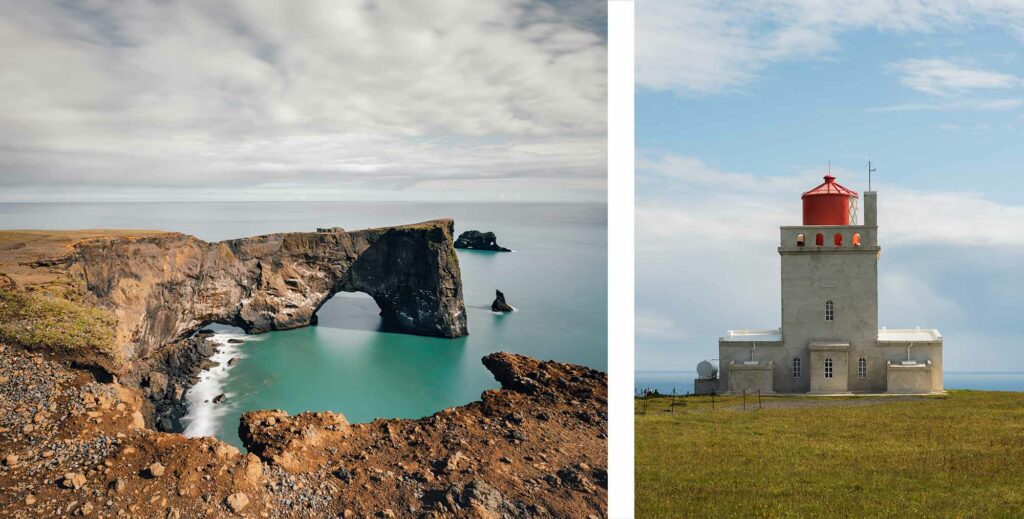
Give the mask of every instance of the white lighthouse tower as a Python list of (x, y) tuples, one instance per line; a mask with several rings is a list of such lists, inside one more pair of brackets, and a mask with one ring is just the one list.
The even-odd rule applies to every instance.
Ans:
[(846, 393), (942, 393), (942, 335), (935, 329), (878, 329), (878, 264), (881, 250), (878, 243), (877, 194), (872, 191), (864, 192), (864, 224), (857, 224), (859, 193), (837, 183), (835, 177), (826, 174), (823, 184), (803, 193), (803, 225), (780, 227), (782, 327), (775, 330), (732, 329), (719, 339), (719, 379), (700, 378), (695, 385), (697, 392), (739, 393), (743, 392), (839, 394)]

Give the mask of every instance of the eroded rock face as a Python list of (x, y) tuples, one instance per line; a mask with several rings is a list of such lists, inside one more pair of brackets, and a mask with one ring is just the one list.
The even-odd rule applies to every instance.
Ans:
[(252, 333), (294, 328), (316, 323), (317, 309), (338, 291), (367, 292), (378, 304), (386, 325), (399, 332), (440, 337), (466, 336), (467, 330), (459, 266), (453, 247), (453, 221), (437, 220), (414, 225), (347, 232), (340, 228), (320, 229), (316, 232), (275, 234), (210, 243), (188, 235), (167, 233), (146, 236), (91, 239), (75, 243), (70, 254), (62, 260), (71, 274), (83, 280), (89, 293), (100, 305), (113, 310), (118, 319), (118, 341), (127, 359), (144, 357), (162, 345), (185, 337), (211, 321), (233, 325)]

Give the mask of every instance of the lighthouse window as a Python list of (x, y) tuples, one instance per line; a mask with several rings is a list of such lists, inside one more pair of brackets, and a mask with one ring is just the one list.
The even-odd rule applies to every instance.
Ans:
[(860, 358), (858, 361), (858, 378), (867, 378), (867, 364), (865, 358)]
[(852, 237), (852, 245), (855, 247), (859, 247), (861, 244), (861, 235), (858, 233), (854, 233)]
[(824, 365), (824, 378), (833, 378), (833, 363), (831, 358), (826, 358)]
[(834, 321), (834, 303), (830, 300), (826, 302), (825, 309), (825, 321)]
[(823, 246), (824, 244), (824, 235), (820, 233), (816, 234), (815, 243), (818, 246)]
[(799, 233), (796, 238), (796, 242), (797, 246), (802, 247), (805, 245), (805, 237), (803, 233)]
[(834, 245), (837, 246), (841, 246), (843, 243), (843, 237), (841, 233), (836, 233), (834, 236)]
[(793, 360), (792, 371), (792, 375), (794, 379), (801, 379), (801, 361), (799, 357), (795, 357)]

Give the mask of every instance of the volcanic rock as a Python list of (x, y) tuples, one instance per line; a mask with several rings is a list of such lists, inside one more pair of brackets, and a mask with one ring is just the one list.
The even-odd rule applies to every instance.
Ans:
[(76, 472), (65, 473), (62, 481), (62, 485), (67, 488), (72, 488), (76, 490), (82, 488), (85, 484), (87, 480), (83, 474)]
[[(607, 513), (607, 377), (588, 368), (503, 353), (488, 355), (483, 361), (502, 387), (482, 393), (481, 400), (416, 420), (382, 419), (352, 426), (338, 413), (303, 413), (293, 416), (274, 410), (247, 412), (240, 424), (240, 436), (249, 453), (210, 437), (191, 438), (134, 427), (139, 410), (147, 404), (142, 387), (92, 381), (91, 374), (18, 347), (0, 348), (0, 377), (8, 377), (0, 392), (0, 448), (0, 462), (8, 454), (18, 454), (17, 469), (0, 468), (0, 487), (5, 517), (80, 516), (92, 505), (91, 515), (138, 517), (217, 517), (241, 514), (251, 517), (372, 517), (389, 509), (398, 517), (461, 517), (525, 519), (531, 517), (605, 517)], [(41, 407), (48, 413), (47, 423), (60, 424), (60, 428), (45, 427), (28, 439), (19, 432)], [(513, 430), (524, 433), (514, 446), (505, 439)], [(24, 497), (31, 491), (36, 501)]]
[(505, 297), (502, 291), (496, 289), (496, 297), (491, 306), (491, 310), (495, 312), (500, 312), (505, 313), (515, 311), (511, 306), (506, 303)]
[(236, 513), (242, 512), (249, 503), (249, 500), (246, 494), (239, 492), (228, 496), (226, 500), (227, 504), (232, 511)]
[(148, 472), (151, 478), (158, 478), (164, 475), (165, 469), (164, 465), (158, 462), (155, 462), (148, 467)]
[[(377, 301), (385, 326), (402, 333), (443, 337), (459, 337), (467, 334), (461, 276), (452, 236), (454, 224), (451, 220), (437, 220), (417, 224), (355, 231), (280, 233), (211, 243), (180, 233), (117, 234), (113, 235), (78, 231), (47, 239), (57, 240), (45, 250), (63, 254), (59, 259), (18, 257), (27, 246), (12, 251), (0, 247), (0, 269), (20, 286), (34, 282), (39, 276), (34, 270), (46, 268), (61, 284), (75, 288), (74, 298), (93, 308), (117, 309), (116, 319), (110, 319), (116, 343), (113, 347), (81, 353), (74, 360), (121, 376), (131, 361), (145, 358), (165, 345), (193, 335), (208, 336), (210, 331), (201, 327), (210, 322), (230, 323), (251, 334), (314, 325), (316, 309), (337, 292), (364, 292)], [(39, 234), (5, 233), (3, 240), (42, 240)], [(67, 355), (65, 350), (54, 348), (52, 354)]]
[(455, 248), (481, 250), (504, 252), (510, 252), (511, 250), (501, 246), (496, 243), (496, 235), (492, 232), (482, 232), (475, 230), (470, 230), (460, 234), (454, 245)]

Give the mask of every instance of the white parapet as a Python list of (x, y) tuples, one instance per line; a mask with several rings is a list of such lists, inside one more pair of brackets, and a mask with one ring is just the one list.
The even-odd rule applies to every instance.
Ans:
[(942, 342), (942, 335), (937, 329), (907, 328), (895, 329), (883, 328), (878, 330), (878, 342), (883, 343), (889, 342), (898, 343), (914, 342), (919, 343)]
[(737, 329), (735, 330), (728, 330), (719, 340), (726, 342), (781, 342), (783, 339), (781, 329)]

